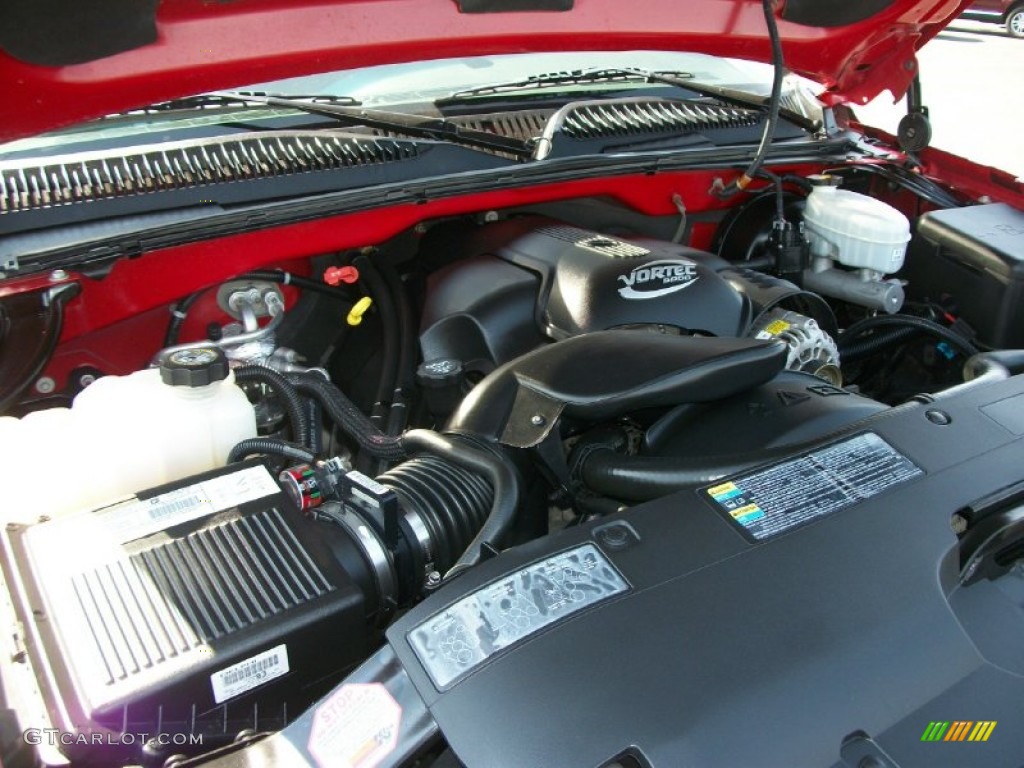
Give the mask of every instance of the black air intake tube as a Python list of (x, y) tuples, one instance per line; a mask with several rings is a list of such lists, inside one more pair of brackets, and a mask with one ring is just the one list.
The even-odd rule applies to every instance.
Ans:
[(409, 460), (377, 477), (377, 482), (395, 491), (403, 511), (406, 538), (412, 537), (410, 552), (413, 573), (421, 574), (431, 570), (445, 574), (466, 550), (485, 522), (493, 497), (493, 490), (483, 479), (445, 460), (432, 456), (421, 456)]

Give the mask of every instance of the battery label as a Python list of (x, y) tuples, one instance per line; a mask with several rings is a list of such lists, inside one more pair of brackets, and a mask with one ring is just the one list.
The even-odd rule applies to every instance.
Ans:
[(212, 674), (210, 679), (215, 702), (219, 704), (286, 674), (290, 670), (286, 645), (283, 644)]
[(254, 466), (142, 500), (132, 500), (100, 511), (95, 514), (114, 535), (120, 544), (146, 537), (158, 531), (178, 525), (258, 499), (278, 493), (281, 489), (265, 467)]
[(733, 480), (725, 481), (704, 489), (709, 498), (747, 533), (757, 540), (764, 540), (872, 497), (894, 486), (924, 474), (920, 469), (875, 433), (865, 433), (803, 456)]
[(481, 588), (423, 622), (409, 633), (409, 643), (437, 687), (444, 688), (476, 668), (497, 652), (568, 616), (629, 589), (628, 584), (595, 545), (586, 544), (529, 566)]

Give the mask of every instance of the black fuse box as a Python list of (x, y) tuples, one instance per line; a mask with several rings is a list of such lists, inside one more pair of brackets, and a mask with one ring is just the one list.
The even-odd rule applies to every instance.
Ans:
[(1024, 347), (1024, 212), (1002, 203), (928, 212), (918, 220), (918, 234), (908, 252), (906, 265), (900, 276), (908, 280), (908, 294), (911, 299), (942, 302), (951, 297), (958, 315), (975, 329), (981, 342), (997, 348)]

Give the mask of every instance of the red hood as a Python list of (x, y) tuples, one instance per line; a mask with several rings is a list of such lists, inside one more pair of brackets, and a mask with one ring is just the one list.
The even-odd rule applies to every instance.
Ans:
[[(422, 59), (531, 51), (639, 49), (685, 50), (764, 61), (771, 60), (760, 0), (532, 0), (533, 4), (569, 6), (569, 10), (465, 13), (460, 4), (523, 5), (519, 0), (194, 0), (11, 0), (0, 11), (0, 74), (3, 96), (0, 102), (0, 141), (179, 96), (330, 70)], [(789, 0), (782, 6), (780, 27), (787, 67), (825, 85), (825, 101), (863, 103), (887, 89), (902, 94), (916, 70), (915, 51), (940, 31), (971, 0)]]

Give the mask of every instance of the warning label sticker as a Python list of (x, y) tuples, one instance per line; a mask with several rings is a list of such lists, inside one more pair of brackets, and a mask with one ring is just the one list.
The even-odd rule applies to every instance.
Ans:
[(599, 550), (593, 544), (586, 544), (528, 566), (479, 589), (417, 626), (409, 635), (410, 644), (437, 687), (443, 688), (477, 667), (498, 651), (576, 612), (629, 589), (629, 585)]
[(875, 433), (865, 433), (800, 457), (739, 478), (723, 482), (704, 489), (707, 496), (747, 533), (757, 540), (764, 540), (872, 497), (893, 486), (923, 474), (920, 469)]
[(121, 544), (146, 537), (156, 532), (280, 492), (280, 488), (264, 466), (253, 466), (142, 500), (132, 500), (100, 511), (95, 514), (110, 530)]
[(308, 743), (309, 752), (320, 768), (371, 768), (379, 764), (397, 745), (401, 721), (402, 709), (382, 683), (344, 684), (315, 708)]

